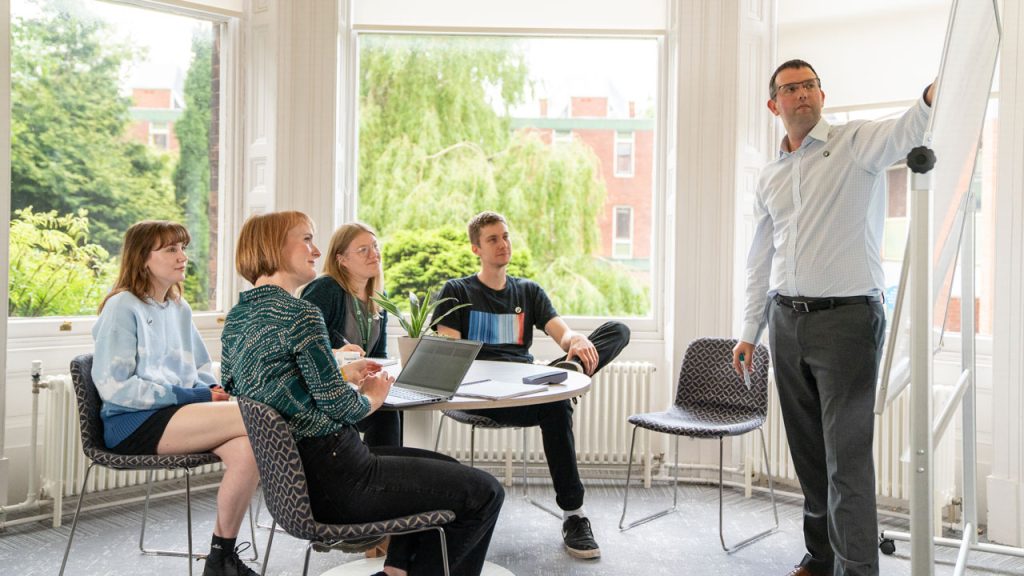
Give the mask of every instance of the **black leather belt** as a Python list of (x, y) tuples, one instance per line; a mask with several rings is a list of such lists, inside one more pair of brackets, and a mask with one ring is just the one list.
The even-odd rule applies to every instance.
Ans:
[(803, 313), (826, 310), (841, 306), (857, 304), (868, 304), (882, 301), (881, 297), (877, 296), (859, 296), (824, 298), (798, 297), (789, 297), (778, 294), (774, 296), (775, 303), (780, 306), (793, 309), (794, 311)]

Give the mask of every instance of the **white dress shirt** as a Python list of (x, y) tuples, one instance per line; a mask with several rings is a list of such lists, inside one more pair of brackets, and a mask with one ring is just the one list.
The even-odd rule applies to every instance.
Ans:
[(839, 297), (878, 294), (884, 290), (884, 275), (881, 260), (881, 250), (885, 213), (885, 170), (923, 141), (930, 111), (923, 98), (898, 119), (882, 121), (854, 121), (841, 126), (830, 126), (823, 117), (805, 138), (797, 150), (789, 152), (780, 147), (780, 156), (762, 169), (757, 187), (754, 211), (755, 232), (747, 260), (746, 302), (741, 340), (752, 343), (757, 341), (766, 322), (766, 307), (769, 298), (775, 295), (817, 297)]

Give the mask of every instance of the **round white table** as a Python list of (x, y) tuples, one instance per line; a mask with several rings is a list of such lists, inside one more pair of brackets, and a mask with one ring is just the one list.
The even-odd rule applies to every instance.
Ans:
[[(554, 402), (584, 395), (590, 390), (591, 378), (582, 373), (567, 370), (567, 379), (559, 384), (537, 385), (537, 393), (502, 399), (487, 399), (461, 396), (457, 394), (449, 401), (426, 404), (402, 408), (406, 412), (404, 420), (404, 445), (418, 448), (433, 449), (433, 432), (431, 413), (440, 410), (470, 410), (513, 407)], [(524, 376), (559, 370), (550, 366), (498, 361), (476, 360), (463, 381), (470, 382), (486, 379), (514, 382), (521, 382)], [(401, 370), (400, 366), (392, 365), (385, 368), (390, 374), (397, 376)]]
[[(486, 379), (521, 383), (524, 376), (554, 371), (563, 371), (567, 373), (566, 381), (556, 384), (536, 385), (537, 393), (502, 399), (486, 399), (456, 395), (449, 401), (405, 407), (404, 411), (427, 411), (457, 409), (462, 410), (500, 408), (547, 403), (584, 395), (590, 389), (591, 379), (584, 374), (543, 365), (483, 360), (475, 360), (463, 381), (472, 382)], [(397, 377), (401, 370), (400, 364), (384, 367), (387, 372)]]
[[(586, 394), (591, 387), (591, 379), (587, 375), (567, 370), (567, 379), (559, 384), (537, 385), (537, 393), (502, 399), (484, 399), (456, 395), (449, 401), (426, 404), (402, 408), (406, 413), (404, 420), (404, 445), (413, 447), (433, 449), (431, 440), (433, 436), (431, 413), (438, 410), (472, 410), (532, 405), (564, 400)], [(524, 376), (559, 370), (550, 366), (497, 361), (475, 360), (464, 381), (470, 382), (487, 379), (515, 382), (521, 382)], [(325, 572), (320, 576), (367, 576), (383, 569), (384, 558), (354, 560)], [(485, 562), (482, 576), (515, 576), (510, 570), (489, 562)], [(401, 371), (401, 366), (392, 365), (384, 369), (396, 377)]]

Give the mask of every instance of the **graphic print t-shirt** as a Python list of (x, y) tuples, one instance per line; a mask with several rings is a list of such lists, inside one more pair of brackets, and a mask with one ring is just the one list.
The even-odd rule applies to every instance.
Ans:
[(484, 345), (478, 355), (478, 359), (524, 362), (533, 362), (533, 357), (529, 351), (532, 344), (534, 327), (543, 330), (547, 322), (558, 315), (543, 289), (533, 281), (509, 276), (504, 289), (495, 291), (484, 285), (475, 275), (449, 280), (442, 289), (441, 298), (451, 297), (457, 300), (442, 303), (434, 313), (439, 317), (457, 304), (470, 303), (471, 307), (463, 308), (444, 318), (439, 324), (459, 331), (463, 339), (482, 341)]

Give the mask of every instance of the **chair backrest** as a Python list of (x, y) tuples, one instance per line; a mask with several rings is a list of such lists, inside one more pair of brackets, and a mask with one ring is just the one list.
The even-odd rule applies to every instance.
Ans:
[(751, 388), (747, 388), (743, 378), (735, 372), (732, 363), (732, 351), (738, 341), (733, 339), (713, 338), (700, 338), (690, 343), (684, 357), (677, 387), (675, 404), (681, 406), (729, 406), (763, 415), (767, 415), (767, 397), (769, 354), (767, 348), (761, 344), (756, 347), (750, 372)]
[(316, 523), (313, 517), (304, 470), (296, 442), (287, 424), (278, 412), (265, 404), (246, 398), (239, 397), (238, 402), (258, 467), (266, 505), (272, 516), (283, 529), (294, 537), (307, 540), (317, 539)]
[(93, 354), (82, 354), (71, 360), (70, 371), (73, 387), (76, 395), (83, 451), (90, 459), (95, 460), (99, 454), (108, 452), (105, 446), (103, 426), (100, 416), (102, 402), (94, 383), (91, 373), (93, 362)]

